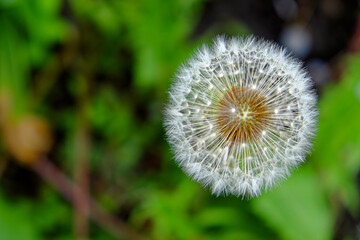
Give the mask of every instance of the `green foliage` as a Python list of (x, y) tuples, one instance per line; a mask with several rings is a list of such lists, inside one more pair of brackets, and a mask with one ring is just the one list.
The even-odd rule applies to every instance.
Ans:
[[(31, 64), (37, 65), (42, 64), (45, 59), (50, 55), (49, 47), (55, 43), (63, 40), (65, 32), (65, 23), (59, 16), (60, 8), (62, 3), (60, 0), (48, 1), (35, 0), (29, 1), (19, 1), (21, 0), (10, 1), (2, 0), (0, 3), (0, 14), (3, 21), (7, 21), (14, 28), (12, 31), (16, 31), (19, 36), (21, 43), (15, 42), (16, 46), (22, 48), (23, 52), (18, 54), (17, 57), (24, 56), (29, 58)], [(13, 36), (7, 32), (2, 31), (2, 35), (11, 38), (16, 38)], [(26, 56), (27, 53), (30, 56)]]
[(30, 73), (30, 66), (38, 66), (43, 63), (50, 55), (50, 48), (53, 44), (62, 40), (65, 33), (65, 25), (62, 19), (58, 15), (61, 2), (59, 0), (53, 1), (43, 1), (39, 0), (29, 1), (10, 1), (2, 0), (0, 3), (0, 24), (1, 28), (0, 39), (0, 87), (5, 89), (13, 94), (14, 107), (16, 112), (24, 112), (28, 108), (27, 101), (28, 76)]
[(320, 110), (319, 127), (318, 137), (314, 147), (315, 151), (312, 157), (321, 178), (323, 178), (323, 183), (327, 188), (329, 196), (336, 198), (342, 202), (355, 213), (359, 208), (359, 195), (357, 191), (358, 187), (356, 177), (360, 167), (360, 124), (360, 67), (359, 69), (360, 60), (360, 56), (352, 56), (345, 60), (343, 66), (345, 70), (344, 75), (338, 85), (329, 87), (322, 97), (319, 103)]
[(155, 86), (161, 96), (166, 90), (168, 77), (175, 71), (175, 67), (179, 65), (187, 56), (190, 50), (185, 41), (187, 37), (193, 28), (199, 8), (200, 0), (186, 0), (164, 1), (160, 0), (148, 1), (137, 1), (134, 5), (133, 1), (121, 1), (119, 4), (121, 9), (120, 14), (124, 16), (124, 20), (128, 26), (129, 38), (132, 44), (132, 49), (135, 55), (134, 74), (134, 86), (141, 91), (147, 90)]
[(248, 209), (250, 204), (246, 202), (241, 202), (236, 198), (224, 199), (209, 198), (208, 192), (204, 193), (198, 183), (192, 182), (185, 177), (173, 191), (163, 190), (155, 190), (151, 191), (141, 207), (135, 212), (132, 219), (135, 225), (144, 226), (149, 222), (152, 227), (150, 233), (153, 239), (229, 239), (276, 239), (274, 233), (265, 226)]
[(306, 238), (311, 239), (331, 239), (333, 223), (333, 216), (328, 201), (314, 170), (307, 165), (295, 173), (286, 181), (280, 184), (278, 188), (253, 201), (253, 207), (255, 212), (261, 217), (271, 226), (279, 232), (283, 239), (302, 239)]
[(135, 116), (134, 116), (130, 105), (126, 104), (129, 100), (125, 96), (121, 97), (117, 96), (115, 91), (107, 86), (98, 91), (88, 109), (89, 118), (95, 131), (102, 135), (102, 137), (107, 140), (102, 142), (103, 146), (98, 146), (97, 150), (99, 151), (98, 156), (94, 155), (94, 163), (98, 166), (104, 158), (119, 159), (118, 165), (114, 166), (119, 173), (123, 174), (134, 168), (139, 160), (143, 143), (143, 139), (140, 134), (143, 129), (137, 129)]
[(37, 239), (39, 238), (37, 229), (33, 226), (32, 218), (26, 206), (22, 204), (16, 204), (18, 205), (8, 203), (3, 200), (1, 195), (0, 202), (0, 230), (1, 234), (4, 239), (12, 239), (16, 240), (27, 239), (31, 240), (32, 239)]
[(71, 230), (69, 224), (71, 221), (71, 211), (65, 202), (59, 199), (59, 197), (52, 191), (46, 190), (36, 204), (32, 204), (32, 202), (23, 200), (14, 202), (5, 199), (3, 194), (0, 194), (0, 231), (2, 239), (23, 240), (42, 239), (42, 236), (52, 237), (52, 239), (71, 239)]

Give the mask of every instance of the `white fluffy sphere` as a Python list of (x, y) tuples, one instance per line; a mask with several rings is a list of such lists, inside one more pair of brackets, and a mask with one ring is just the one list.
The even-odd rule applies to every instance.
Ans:
[(317, 120), (316, 95), (312, 89), (312, 81), (302, 67), (302, 63), (289, 55), (284, 49), (273, 43), (253, 37), (237, 38), (217, 37), (211, 47), (205, 45), (196, 51), (195, 55), (180, 68), (169, 93), (170, 98), (166, 109), (164, 122), (167, 136), (175, 154), (175, 159), (188, 175), (205, 186), (209, 185), (214, 195), (227, 194), (251, 197), (260, 195), (262, 189), (267, 189), (280, 179), (289, 175), (291, 169), (305, 160), (305, 156), (309, 151), (314, 134)]

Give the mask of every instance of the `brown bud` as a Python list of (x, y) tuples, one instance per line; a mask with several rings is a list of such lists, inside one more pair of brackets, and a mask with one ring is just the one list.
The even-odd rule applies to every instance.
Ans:
[(33, 115), (25, 115), (14, 121), (8, 120), (4, 122), (2, 132), (3, 134), (4, 144), (12, 156), (21, 163), (31, 165), (35, 163), (45, 154), (50, 150), (52, 143), (52, 138), (51, 129), (48, 123), (43, 119), (37, 116)]

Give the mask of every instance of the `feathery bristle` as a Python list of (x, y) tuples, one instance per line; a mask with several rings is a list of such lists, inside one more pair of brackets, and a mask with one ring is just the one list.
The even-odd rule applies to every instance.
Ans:
[(260, 195), (263, 188), (268, 189), (279, 179), (286, 177), (292, 168), (303, 162), (310, 148), (317, 120), (316, 96), (312, 88), (312, 81), (301, 67), (301, 63), (290, 56), (283, 49), (272, 43), (252, 37), (227, 39), (219, 36), (211, 49), (204, 45), (188, 63), (180, 68), (170, 92), (170, 99), (165, 115), (166, 133), (175, 153), (175, 158), (185, 171), (196, 180), (211, 187), (213, 194), (231, 194), (251, 197)]

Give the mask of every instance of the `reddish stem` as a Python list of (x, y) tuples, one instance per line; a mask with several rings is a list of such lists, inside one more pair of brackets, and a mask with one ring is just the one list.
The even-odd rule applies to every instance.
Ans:
[[(101, 209), (101, 207), (88, 196), (86, 196), (80, 188), (75, 184), (64, 174), (54, 165), (49, 161), (47, 159), (43, 159), (33, 166), (34, 171), (38, 173), (41, 177), (56, 189), (69, 201), (73, 204), (76, 204), (76, 199), (86, 199), (89, 204), (90, 208), (90, 213), (89, 217), (98, 224), (116, 237), (121, 238), (135, 240), (140, 240), (144, 238), (135, 232), (122, 221), (108, 214)], [(89, 213), (85, 210), (82, 214), (86, 215)]]

